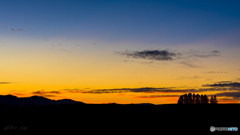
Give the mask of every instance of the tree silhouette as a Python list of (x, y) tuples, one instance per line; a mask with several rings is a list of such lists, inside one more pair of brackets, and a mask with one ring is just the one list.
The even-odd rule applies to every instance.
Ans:
[(183, 96), (180, 96), (178, 102), (178, 104), (183, 104)]
[(195, 104), (200, 104), (200, 95), (198, 93), (196, 96), (196, 100)]
[(183, 97), (183, 104), (188, 104), (188, 99), (187, 94), (184, 94)]
[(190, 93), (188, 93), (188, 98), (189, 102), (188, 100), (189, 104), (192, 104), (192, 94)]
[(214, 103), (217, 104), (218, 102), (216, 95), (214, 95)]
[(200, 103), (203, 104), (204, 104), (204, 97), (202, 93), (200, 96)]
[[(207, 95), (205, 94), (204, 96), (203, 94), (199, 95), (200, 94), (195, 95), (195, 93), (191, 94), (193, 93), (190, 93), (182, 95), (179, 97), (178, 104), (209, 104), (209, 99)], [(211, 96), (211, 98), (210, 103), (213, 104), (217, 104), (218, 102), (216, 96), (215, 94), (215, 96)]]
[(209, 100), (206, 94), (204, 96), (204, 100), (203, 104), (208, 104)]
[(216, 99), (216, 94), (215, 96), (211, 96), (210, 103), (213, 104), (217, 104), (218, 102), (217, 97)]
[(196, 96), (194, 92), (193, 94), (193, 99), (192, 97), (193, 101), (192, 99), (192, 104), (195, 104), (196, 102)]

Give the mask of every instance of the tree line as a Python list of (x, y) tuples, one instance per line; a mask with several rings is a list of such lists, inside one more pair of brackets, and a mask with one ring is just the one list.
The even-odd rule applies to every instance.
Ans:
[(182, 95), (179, 97), (178, 104), (210, 104), (208, 103), (213, 104), (217, 104), (218, 102), (216, 95), (215, 96), (211, 96), (210, 101), (207, 95), (205, 94), (206, 95), (201, 94), (201, 95), (193, 93), (194, 94), (190, 93), (189, 93), (187, 94)]

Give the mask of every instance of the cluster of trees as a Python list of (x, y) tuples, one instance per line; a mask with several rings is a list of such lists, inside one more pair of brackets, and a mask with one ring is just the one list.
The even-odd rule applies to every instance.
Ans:
[(213, 104), (217, 104), (218, 102), (216, 95), (215, 96), (211, 96), (211, 97), (210, 101), (208, 97), (205, 93), (205, 95), (202, 95), (189, 93), (187, 94), (182, 95), (179, 97), (178, 104), (210, 104), (208, 103)]

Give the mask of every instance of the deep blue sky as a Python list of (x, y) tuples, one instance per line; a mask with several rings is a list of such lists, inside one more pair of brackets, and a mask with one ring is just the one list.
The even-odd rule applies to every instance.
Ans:
[(9, 35), (14, 37), (14, 34), (10, 29), (21, 29), (24, 31), (19, 35), (15, 35), (18, 36), (40, 38), (65, 37), (95, 39), (117, 41), (128, 41), (150, 43), (179, 44), (199, 41), (222, 34), (226, 32), (233, 31), (240, 28), (240, 0), (154, 0), (33, 0), (1, 0), (0, 5), (0, 34), (5, 36)]

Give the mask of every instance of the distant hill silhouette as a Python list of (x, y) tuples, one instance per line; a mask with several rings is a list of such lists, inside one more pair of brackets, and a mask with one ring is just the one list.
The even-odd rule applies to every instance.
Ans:
[(5, 105), (13, 105), (17, 106), (34, 105), (52, 105), (69, 104), (85, 104), (82, 102), (80, 102), (69, 99), (53, 100), (40, 96), (35, 96), (20, 98), (17, 97), (12, 95), (0, 95), (0, 104)]

